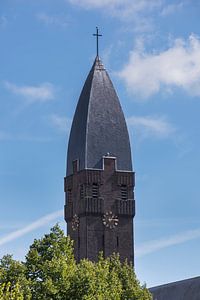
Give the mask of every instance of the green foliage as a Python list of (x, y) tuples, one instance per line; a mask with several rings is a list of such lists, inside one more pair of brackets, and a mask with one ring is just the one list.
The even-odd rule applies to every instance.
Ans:
[(18, 300), (31, 299), (29, 298), (25, 297), (22, 290), (21, 291), (21, 287), (19, 283), (18, 284), (17, 282), (15, 286), (11, 286), (11, 283), (8, 282), (6, 285), (5, 283), (0, 285), (0, 299), (5, 300)]
[(78, 299), (91, 300), (96, 299), (101, 300), (108, 299), (113, 300), (117, 300), (121, 299), (122, 285), (119, 278), (117, 273), (111, 268), (110, 263), (110, 259), (103, 259), (102, 256), (96, 264), (91, 262), (87, 260), (82, 260), (78, 265), (77, 271), (74, 277), (70, 297), (71, 295), (71, 299), (75, 299), (80, 300)]
[(73, 254), (73, 246), (72, 242), (69, 237), (65, 237), (63, 231), (56, 224), (51, 230), (50, 234), (46, 234), (43, 238), (39, 240), (35, 240), (31, 246), (26, 258), (25, 267), (26, 265), (26, 277), (30, 280), (31, 284), (32, 299), (65, 299), (65, 296), (70, 288), (71, 283), (71, 279), (75, 271), (76, 265)]
[(14, 260), (11, 255), (5, 255), (0, 261), (0, 299), (8, 300), (21, 300), (25, 299), (27, 300), (31, 299), (31, 295), (29, 286), (29, 282), (26, 277), (25, 274), (26, 267), (23, 263)]
[(63, 232), (57, 224), (51, 230), (49, 234), (47, 234), (41, 239), (34, 241), (29, 250), (24, 263), (13, 260), (9, 255), (3, 257), (0, 261), (0, 300), (94, 300), (152, 300), (151, 295), (145, 287), (142, 287), (136, 277), (132, 266), (126, 262), (121, 264), (119, 255), (114, 254), (111, 257), (104, 259), (102, 253), (100, 253), (98, 262), (94, 263), (85, 259), (76, 264), (73, 254), (73, 243), (68, 236), (66, 238)]

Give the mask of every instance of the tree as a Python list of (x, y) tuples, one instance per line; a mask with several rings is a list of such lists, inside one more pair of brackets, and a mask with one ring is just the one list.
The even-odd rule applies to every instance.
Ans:
[(70, 292), (71, 299), (82, 300), (80, 299), (89, 300), (95, 300), (93, 299), (102, 300), (150, 300), (151, 296), (149, 292), (145, 286), (141, 287), (139, 282), (136, 277), (132, 266), (126, 262), (121, 264), (119, 255), (115, 254), (108, 258), (104, 259), (101, 252), (99, 259), (97, 263), (93, 263), (87, 260), (82, 260), (78, 265), (77, 271), (73, 279), (72, 288)]
[(0, 299), (3, 300), (18, 300), (31, 299), (29, 298), (24, 298), (26, 297), (23, 293), (23, 291), (21, 291), (21, 288), (18, 282), (14, 287), (11, 287), (11, 284), (9, 283), (6, 284), (4, 284), (0, 285)]
[(146, 287), (141, 285), (137, 279), (132, 266), (126, 262), (121, 263), (119, 255), (115, 254), (105, 259), (102, 253), (100, 253), (98, 262), (94, 263), (86, 259), (79, 261), (81, 262), (76, 264), (73, 253), (73, 243), (70, 238), (65, 236), (63, 232), (57, 224), (51, 230), (49, 234), (47, 234), (41, 239), (35, 240), (31, 246), (27, 255), (24, 263), (14, 261), (11, 256), (5, 256), (0, 261), (0, 300), (30, 300), (102, 300), (148, 300), (152, 299), (150, 294)]
[(73, 254), (73, 244), (69, 237), (66, 237), (63, 232), (57, 224), (51, 229), (50, 234), (46, 234), (42, 239), (36, 240), (34, 242), (30, 247), (30, 249), (27, 255), (25, 264), (26, 268), (26, 277), (30, 280), (31, 284), (32, 299), (40, 300), (49, 299), (56, 299), (60, 300), (67, 299), (66, 296), (70, 288), (73, 276), (76, 269), (76, 265), (75, 260)]
[(27, 279), (25, 275), (25, 270), (26, 268), (23, 263), (20, 262), (13, 259), (11, 255), (5, 255), (0, 261), (0, 299), (7, 300), (21, 300), (25, 299), (27, 300), (31, 299), (31, 294), (29, 285), (29, 281)]

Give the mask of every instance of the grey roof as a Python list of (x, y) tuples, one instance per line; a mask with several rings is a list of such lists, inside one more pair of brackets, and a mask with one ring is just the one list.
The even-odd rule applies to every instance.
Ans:
[(132, 171), (131, 152), (129, 138), (125, 119), (120, 105), (119, 100), (112, 83), (99, 57), (97, 56), (86, 80), (77, 105), (71, 129), (68, 147), (67, 162), (67, 175), (72, 174), (72, 161), (79, 159), (79, 170), (90, 168), (101, 169), (102, 167), (102, 156), (104, 156), (108, 153), (117, 158), (117, 170)]
[(200, 300), (200, 277), (196, 277), (194, 278), (188, 279), (171, 283), (155, 287), (149, 289), (150, 291), (153, 295), (153, 299), (156, 300)]

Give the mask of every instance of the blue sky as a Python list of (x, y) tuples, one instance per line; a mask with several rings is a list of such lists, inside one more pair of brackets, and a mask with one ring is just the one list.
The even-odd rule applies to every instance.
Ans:
[(95, 57), (95, 40), (92, 35), (98, 25), (103, 36), (100, 40), (100, 55), (118, 93), (128, 124), (132, 147), (134, 167), (136, 174), (136, 205), (137, 211), (135, 221), (136, 272), (140, 280), (150, 286), (200, 275), (200, 262), (198, 258), (200, 249), (200, 192), (199, 188), (200, 148), (199, 134), (200, 86), (200, 2), (193, 0), (150, 0), (1, 0), (0, 9), (0, 143), (0, 257), (7, 253), (12, 253), (17, 260), (23, 258), (34, 238), (40, 238), (57, 220), (65, 230), (62, 214), (64, 202), (63, 182), (66, 166), (66, 150), (71, 122), (80, 91)]

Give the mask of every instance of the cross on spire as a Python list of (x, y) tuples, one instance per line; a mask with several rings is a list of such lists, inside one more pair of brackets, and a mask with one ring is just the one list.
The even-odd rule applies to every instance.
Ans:
[(93, 34), (93, 36), (96, 36), (96, 40), (97, 54), (97, 58), (99, 55), (99, 37), (103, 35), (101, 34), (99, 34), (98, 27), (96, 27), (96, 34)]

